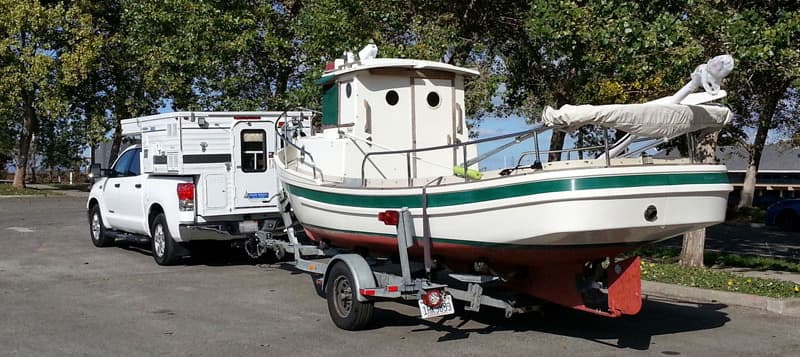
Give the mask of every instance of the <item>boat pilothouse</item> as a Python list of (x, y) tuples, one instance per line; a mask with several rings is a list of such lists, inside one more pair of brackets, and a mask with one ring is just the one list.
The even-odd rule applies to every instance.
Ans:
[[(323, 87), (322, 135), (302, 142), (308, 152), (314, 153), (315, 164), (326, 176), (326, 180), (342, 183), (355, 183), (360, 185), (362, 179), (392, 180), (414, 178), (435, 177), (452, 174), (453, 168), (463, 156), (460, 146), (449, 150), (417, 151), (413, 149), (451, 145), (468, 141), (468, 131), (465, 117), (464, 88), (464, 77), (477, 76), (479, 72), (438, 62), (404, 59), (385, 59), (366, 56), (357, 61), (337, 60), (317, 82)], [(367, 160), (362, 171), (361, 162), (366, 153), (403, 150), (412, 149), (408, 154), (376, 155)], [(474, 156), (476, 148), (472, 146), (466, 149), (468, 156)]]
[[(360, 52), (357, 62), (351, 54), (329, 66), (318, 83), (323, 87), (322, 132), (301, 137), (282, 136), (286, 144), (276, 155), (276, 165), (287, 203), (309, 237), (325, 246), (355, 252), (340, 262), (347, 265), (333, 270), (338, 261), (328, 263), (322, 288), (327, 291), (333, 319), (342, 328), (361, 328), (372, 296), (412, 296), (416, 288), (418, 297), (436, 289), (441, 274), (469, 285), (468, 293), (447, 288), (447, 295), (470, 302), (471, 310), (486, 302), (480, 295), (486, 284), (573, 308), (611, 317), (637, 313), (641, 306), (638, 258), (616, 259), (622, 253), (724, 220), (729, 185), (725, 165), (696, 163), (692, 158), (663, 159), (641, 154), (675, 137), (713, 132), (723, 127), (732, 118), (729, 108), (709, 103), (726, 95), (718, 86), (734, 65), (731, 56), (718, 56), (696, 69), (690, 82), (674, 95), (646, 103), (625, 105), (573, 106), (545, 109), (538, 127), (517, 133), (470, 141), (464, 115), (464, 79), (479, 74), (473, 70), (430, 61), (376, 58), (377, 48), (369, 46)], [(584, 150), (603, 153), (595, 158), (546, 162), (549, 151), (540, 149), (538, 136), (548, 130), (572, 131), (587, 124), (606, 129), (606, 142), (599, 147), (566, 149), (560, 153)], [(369, 295), (388, 288), (365, 259), (399, 256), (401, 261), (421, 261), (420, 271), (411, 271), (406, 263), (401, 280), (390, 295)], [(522, 163), (496, 170), (480, 171), (480, 162), (518, 143), (533, 149), (522, 155), (533, 158), (533, 164)], [(502, 144), (490, 151), (479, 154), (476, 144), (496, 140)], [(614, 144), (608, 141), (607, 129), (626, 131), (627, 135)], [(358, 306), (353, 310), (333, 309), (345, 300)], [(340, 289), (339, 281), (360, 287), (354, 290)], [(515, 309), (498, 303), (490, 306), (505, 306), (507, 314)], [(424, 276), (422, 284), (410, 276)]]

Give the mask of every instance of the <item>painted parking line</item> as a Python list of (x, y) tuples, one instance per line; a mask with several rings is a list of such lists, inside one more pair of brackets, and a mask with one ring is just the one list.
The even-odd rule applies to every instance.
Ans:
[(31, 229), (26, 227), (7, 227), (6, 230), (10, 230), (15, 231), (21, 233), (32, 233), (35, 231)]

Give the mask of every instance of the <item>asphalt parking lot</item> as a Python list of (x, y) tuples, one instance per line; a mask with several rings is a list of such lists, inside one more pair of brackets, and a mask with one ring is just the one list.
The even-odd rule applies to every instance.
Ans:
[(43, 198), (0, 198), (0, 355), (307, 355), (311, 356), (431, 354), (468, 356), (519, 355), (664, 355), (702, 356), (800, 355), (800, 320), (760, 311), (715, 304), (699, 305), (676, 301), (648, 300), (639, 315), (611, 320), (557, 307), (507, 320), (490, 312), (424, 321), (414, 316), (419, 313), (413, 306), (390, 303), (377, 303), (375, 320), (367, 331), (350, 332), (337, 329), (329, 319), (325, 301), (316, 295), (309, 277), (277, 266), (257, 265), (225, 256), (173, 267), (157, 267), (146, 250), (135, 248), (94, 248), (88, 238), (83, 198), (51, 197)]

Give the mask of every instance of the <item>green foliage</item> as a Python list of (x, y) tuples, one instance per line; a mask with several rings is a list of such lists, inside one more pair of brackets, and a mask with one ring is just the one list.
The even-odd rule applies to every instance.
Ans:
[[(39, 146), (50, 162), (67, 163), (74, 157), (59, 157), (57, 146), (76, 153), (77, 144), (98, 144), (124, 118), (154, 113), (160, 104), (176, 110), (279, 110), (300, 105), (319, 109), (320, 91), (313, 83), (327, 63), (370, 42), (379, 45), (380, 56), (435, 60), (480, 69), (482, 77), (467, 82), (467, 115), (478, 120), (489, 113), (519, 114), (535, 118), (543, 106), (576, 103), (599, 104), (641, 102), (672, 93), (685, 83), (694, 67), (714, 55), (730, 52), (738, 63), (727, 85), (737, 115), (737, 126), (725, 134), (722, 140), (741, 141), (748, 127), (778, 128), (788, 135), (797, 132), (789, 119), (799, 112), (797, 86), (800, 82), (800, 17), (796, 1), (739, 2), (708, 0), (696, 1), (516, 1), (512, 0), (449, 2), (434, 1), (272, 0), (245, 1), (131, 0), (53, 2), (0, 0), (4, 12), (0, 16), (0, 125), (12, 129), (0, 133), (0, 160), (19, 150), (16, 144), (24, 127), (23, 105), (34, 109)], [(595, 142), (594, 132), (575, 134), (586, 143)], [(504, 87), (501, 109), (491, 99)]]
[[(793, 1), (745, 1), (696, 1), (687, 16), (694, 35), (703, 45), (706, 53), (728, 52), (736, 59), (736, 68), (729, 77), (727, 85), (729, 96), (727, 101), (736, 114), (733, 129), (723, 133), (723, 140), (741, 145), (747, 149), (753, 174), (760, 164), (761, 154), (771, 129), (777, 129), (788, 137), (800, 129), (796, 120), (798, 95), (797, 88), (800, 81), (800, 3)], [(753, 186), (744, 188), (740, 208), (752, 205)], [(756, 135), (746, 135), (753, 130)]]
[(692, 36), (685, 23), (686, 8), (663, 1), (648, 2), (630, 1), (615, 2), (599, 1), (532, 1), (526, 19), (524, 37), (510, 44), (504, 52), (509, 74), (508, 104), (509, 110), (536, 113), (545, 105), (559, 106), (569, 103), (586, 103), (599, 104), (639, 102), (670, 94), (682, 86), (701, 58), (702, 48)]
[[(24, 167), (27, 160), (30, 140), (32, 134), (49, 149), (44, 153), (47, 160), (52, 156), (55, 161), (64, 162), (63, 158), (54, 158), (69, 148), (48, 145), (54, 143), (76, 142), (80, 136), (78, 129), (83, 127), (80, 114), (73, 102), (70, 92), (82, 82), (92, 70), (101, 43), (94, 32), (93, 18), (78, 7), (60, 2), (18, 1), (0, 0), (0, 33), (0, 108), (0, 123), (10, 130), (0, 136), (0, 156), (9, 157), (15, 150), (18, 157), (16, 162)], [(49, 130), (58, 126), (65, 130)]]

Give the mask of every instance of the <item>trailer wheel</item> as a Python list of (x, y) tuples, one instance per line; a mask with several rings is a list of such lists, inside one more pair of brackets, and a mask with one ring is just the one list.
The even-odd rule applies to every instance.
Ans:
[(328, 306), (331, 317), (335, 325), (340, 328), (347, 330), (358, 330), (362, 329), (370, 322), (373, 312), (373, 302), (361, 302), (357, 300), (357, 294), (355, 280), (350, 270), (345, 264), (337, 263), (332, 267), (326, 289)]
[(103, 224), (99, 204), (94, 204), (89, 211), (89, 220), (90, 234), (93, 244), (97, 247), (104, 247), (113, 246), (115, 239), (107, 233)]
[(151, 226), (151, 249), (154, 260), (159, 265), (165, 266), (174, 264), (180, 257), (178, 250), (177, 244), (172, 237), (169, 231), (166, 223), (166, 219), (163, 213), (159, 213), (155, 218)]

